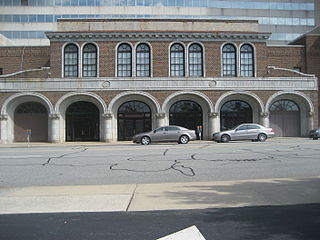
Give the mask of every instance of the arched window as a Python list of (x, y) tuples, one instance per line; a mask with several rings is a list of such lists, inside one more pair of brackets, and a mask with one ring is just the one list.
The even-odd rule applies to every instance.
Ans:
[(117, 76), (124, 77), (131, 77), (132, 75), (132, 50), (130, 45), (128, 44), (122, 44), (118, 47), (117, 56)]
[(203, 54), (202, 47), (198, 44), (191, 44), (189, 48), (189, 76), (192, 76), (199, 77), (203, 76)]
[(222, 55), (223, 71), (223, 76), (230, 76), (234, 77), (237, 76), (236, 63), (236, 48), (231, 44), (227, 44), (223, 47), (222, 51)]
[(243, 77), (253, 77), (254, 75), (254, 60), (253, 47), (247, 44), (243, 45), (242, 45), (240, 49), (240, 75)]
[(64, 77), (78, 77), (78, 47), (74, 44), (69, 44), (65, 47), (64, 52)]
[(150, 49), (148, 45), (146, 44), (139, 44), (137, 48), (136, 49), (136, 76), (141, 77), (149, 77), (150, 75)]
[(83, 49), (83, 65), (82, 69), (83, 73), (83, 77), (97, 77), (97, 47), (93, 44), (86, 44), (84, 48)]
[(170, 76), (180, 77), (185, 76), (185, 65), (184, 48), (181, 44), (175, 43), (177, 44), (173, 44), (170, 49)]
[(275, 111), (280, 111), (278, 112), (285, 111), (299, 111), (299, 106), (294, 102), (290, 100), (278, 100), (272, 104), (270, 108), (270, 112)]

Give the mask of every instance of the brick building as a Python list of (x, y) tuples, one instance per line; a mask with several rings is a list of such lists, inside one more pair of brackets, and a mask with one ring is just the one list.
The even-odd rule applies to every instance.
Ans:
[(167, 124), (181, 125), (194, 130), (198, 125), (203, 126), (205, 139), (210, 139), (213, 132), (231, 128), (242, 122), (254, 122), (274, 128), (277, 136), (307, 136), (309, 130), (318, 126), (319, 98), (318, 81), (320, 61), (319, 46), (320, 36), (317, 28), (289, 45), (279, 46), (268, 46), (267, 41), (271, 33), (259, 32), (258, 21), (214, 20), (152, 20), (148, 19), (102, 20), (95, 19), (79, 20), (64, 19), (58, 21), (58, 31), (46, 33), (51, 47), (0, 47), (0, 54), (2, 75), (0, 77), (1, 143), (7, 143), (26, 140), (27, 129), (32, 129), (31, 141), (63, 142), (68, 141), (101, 141), (130, 140), (133, 134)]

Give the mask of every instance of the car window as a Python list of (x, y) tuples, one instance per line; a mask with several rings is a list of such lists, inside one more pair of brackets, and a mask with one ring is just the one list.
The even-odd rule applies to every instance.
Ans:
[(157, 132), (162, 131), (168, 131), (168, 127), (161, 127), (156, 130)]
[(247, 129), (260, 129), (260, 127), (256, 125), (247, 125)]
[(170, 126), (169, 128), (168, 126), (168, 130), (171, 131), (177, 131), (181, 130), (177, 127)]
[(243, 125), (241, 126), (236, 130), (246, 130), (247, 129), (247, 125)]

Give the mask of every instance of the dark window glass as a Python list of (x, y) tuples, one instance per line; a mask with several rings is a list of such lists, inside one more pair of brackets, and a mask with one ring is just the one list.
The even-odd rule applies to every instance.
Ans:
[(150, 49), (148, 45), (146, 44), (139, 44), (136, 50), (136, 75), (139, 77), (149, 77), (150, 75)]
[(3, 68), (0, 68), (0, 75), (3, 75)]
[(221, 107), (220, 114), (220, 128), (222, 131), (226, 130), (231, 129), (243, 123), (252, 123), (252, 110), (251, 106), (247, 103), (243, 101), (239, 100), (232, 100), (227, 102)]
[(223, 76), (229, 76), (234, 77), (237, 75), (236, 70), (236, 49), (232, 44), (228, 44), (223, 47), (222, 52), (223, 71)]
[(19, 114), (25, 113), (23, 114), (32, 113), (47, 113), (47, 111), (45, 107), (41, 104), (36, 102), (27, 102), (19, 105), (19, 106), (15, 111), (15, 113), (21, 113)]
[(242, 77), (253, 77), (254, 75), (254, 58), (253, 49), (251, 45), (245, 44), (240, 49), (240, 73)]
[(184, 49), (182, 45), (180, 44), (174, 44), (171, 46), (170, 53), (170, 75), (180, 77), (185, 76), (185, 64)]
[(273, 103), (270, 108), (270, 111), (299, 111), (299, 109), (298, 105), (294, 102), (290, 100), (280, 100)]
[(93, 44), (86, 44), (84, 48), (83, 49), (83, 77), (96, 77), (97, 75), (97, 47)]
[(69, 44), (65, 47), (64, 52), (64, 77), (78, 77), (78, 47), (74, 44)]
[(132, 75), (132, 50), (129, 44), (122, 44), (118, 47), (117, 60), (117, 70), (118, 74), (117, 75), (121, 77), (131, 77)]
[(28, 6), (29, 5), (28, 0), (21, 0), (21, 6)]
[(202, 47), (198, 44), (192, 44), (189, 48), (189, 76), (194, 76), (199, 77), (203, 76), (203, 54)]

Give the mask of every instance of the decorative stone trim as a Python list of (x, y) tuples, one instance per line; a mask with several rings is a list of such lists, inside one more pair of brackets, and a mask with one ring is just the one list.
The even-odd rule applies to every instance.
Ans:
[(165, 113), (156, 113), (155, 116), (156, 114), (156, 118), (160, 119), (165, 118)]
[(313, 117), (314, 116), (314, 112), (310, 111), (309, 112), (308, 111), (306, 115), (308, 116), (306, 117)]
[(110, 81), (107, 80), (103, 82), (102, 85), (103, 88), (106, 88), (110, 87), (111, 84)]
[(104, 119), (112, 119), (112, 114), (110, 113), (103, 113), (102, 116)]
[(213, 112), (209, 113), (209, 115), (210, 118), (214, 118), (218, 117), (219, 113), (217, 112)]
[(269, 116), (269, 112), (260, 112), (260, 116), (264, 118), (265, 118)]
[(237, 78), (227, 78), (223, 77), (213, 78), (207, 78), (203, 77), (199, 78), (183, 77), (179, 78), (161, 77), (148, 78), (134, 77), (123, 78), (117, 77), (111, 77), (109, 78), (48, 78), (44, 80), (35, 79), (29, 80), (20, 78), (12, 79), (0, 79), (0, 92), (12, 92), (23, 91), (27, 92), (31, 91), (35, 92), (44, 91), (69, 91), (76, 92), (80, 90), (89, 91), (102, 91), (111, 90), (132, 91), (133, 89), (137, 91), (150, 90), (208, 90), (232, 90), (236, 89), (241, 90), (278, 90), (287, 91), (318, 90), (318, 83), (316, 77), (255, 77), (249, 78), (245, 77)]
[(60, 115), (58, 114), (49, 114), (49, 118), (54, 119), (60, 119)]
[(192, 41), (196, 40), (201, 39), (201, 41), (223, 41), (233, 39), (231, 40), (239, 39), (237, 40), (258, 41), (266, 41), (270, 37), (270, 33), (232, 33), (210, 32), (86, 32), (82, 33), (62, 32), (47, 32), (46, 34), (50, 41), (52, 42), (64, 40), (67, 41), (75, 41), (79, 40), (84, 41), (105, 41), (106, 38), (111, 41), (115, 40), (142, 39), (147, 39), (151, 40), (155, 39), (160, 40), (171, 40), (182, 39), (186, 41)]
[(4, 114), (1, 114), (0, 116), (0, 120), (7, 120), (8, 119), (8, 115)]

